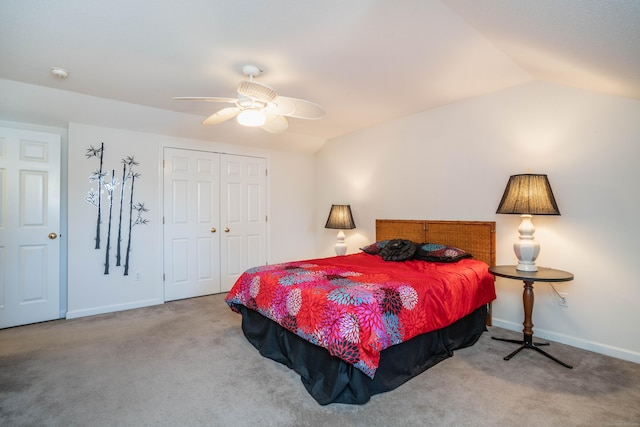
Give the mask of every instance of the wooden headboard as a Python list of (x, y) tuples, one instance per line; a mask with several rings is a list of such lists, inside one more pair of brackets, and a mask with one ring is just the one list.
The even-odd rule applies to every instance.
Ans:
[(408, 220), (376, 219), (376, 241), (395, 239), (407, 239), (418, 243), (431, 242), (459, 248), (472, 254), (473, 258), (485, 262), (490, 266), (495, 265), (496, 247), (495, 222), (481, 221), (451, 221), (429, 220)]

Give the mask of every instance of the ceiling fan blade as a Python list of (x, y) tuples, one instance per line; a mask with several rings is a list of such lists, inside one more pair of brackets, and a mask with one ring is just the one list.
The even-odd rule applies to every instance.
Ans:
[(266, 111), (266, 120), (265, 124), (260, 127), (267, 132), (274, 133), (279, 133), (285, 131), (288, 127), (288, 123), (287, 119), (283, 116), (279, 115)]
[(230, 119), (236, 116), (240, 113), (240, 109), (236, 107), (227, 107), (229, 108), (224, 108), (213, 114), (207, 118), (201, 123), (204, 125), (215, 125)]
[(268, 107), (271, 112), (285, 116), (297, 118), (314, 120), (321, 119), (325, 114), (324, 109), (319, 105), (309, 101), (289, 97), (279, 96), (270, 102)]
[(237, 99), (233, 98), (213, 97), (174, 97), (173, 100), (179, 100), (196, 101), (215, 102), (232, 103), (236, 103)]

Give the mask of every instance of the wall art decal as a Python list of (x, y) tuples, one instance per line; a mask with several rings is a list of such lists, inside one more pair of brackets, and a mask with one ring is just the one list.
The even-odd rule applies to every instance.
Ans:
[(113, 194), (119, 184), (115, 176), (115, 170), (112, 170), (111, 175), (111, 181), (104, 184), (104, 187), (107, 193), (107, 197), (109, 204), (109, 210), (107, 234), (107, 241), (105, 253), (104, 274), (109, 274), (110, 258), (109, 258), (111, 246), (111, 235), (113, 204)]
[[(122, 175), (122, 184), (120, 194), (120, 199), (119, 222), (117, 241), (116, 266), (121, 266), (121, 253), (122, 231), (122, 217), (124, 202), (126, 185), (128, 180), (131, 179), (131, 195), (129, 215), (129, 236), (131, 236), (132, 223), (131, 218), (132, 211), (131, 209), (133, 201), (133, 185), (135, 177), (140, 175), (133, 172), (133, 167), (138, 165), (138, 163), (134, 161), (134, 157), (128, 157), (122, 159), (123, 168)], [(130, 243), (130, 237), (129, 242), (127, 252), (129, 251)]]
[[(142, 218), (142, 213), (149, 211), (145, 208), (143, 203), (138, 203), (134, 205), (132, 201), (133, 197), (133, 189), (134, 179), (132, 179), (132, 186), (130, 207), (129, 226), (129, 230), (125, 264), (124, 269), (124, 275), (128, 275), (129, 267), (129, 263), (131, 247), (131, 239), (133, 226), (140, 224), (147, 224), (149, 220)], [(135, 221), (132, 220), (133, 214), (133, 210), (136, 210), (136, 217)]]
[(101, 147), (97, 149), (92, 146), (88, 149), (86, 155), (88, 159), (95, 157), (99, 159), (99, 169), (90, 175), (89, 182), (98, 182), (98, 191), (94, 193), (92, 188), (89, 195), (86, 200), (97, 208), (96, 234), (95, 239), (95, 249), (100, 249), (100, 239), (101, 217), (102, 193), (101, 189), (104, 181), (104, 173), (102, 172), (103, 164), (104, 143), (101, 143)]
[(123, 214), (127, 201), (126, 193), (129, 189), (128, 206), (129, 215), (127, 231), (127, 243), (123, 275), (127, 276), (129, 272), (129, 266), (133, 228), (137, 225), (145, 225), (150, 221), (142, 216), (148, 210), (142, 202), (134, 202), (134, 187), (135, 181), (141, 175), (133, 170), (138, 165), (133, 156), (128, 156), (122, 159), (122, 181), (117, 180), (115, 169), (108, 172), (103, 172), (104, 142), (99, 148), (90, 147), (86, 153), (87, 159), (97, 158), (99, 162), (99, 168), (89, 175), (89, 182), (97, 184), (97, 189), (91, 188), (84, 200), (94, 206), (97, 210), (95, 245), (95, 249), (100, 249), (103, 215), (102, 206), (104, 202), (103, 194), (105, 193), (108, 205), (108, 215), (104, 270), (105, 275), (110, 274), (112, 228), (114, 220), (113, 216), (114, 204), (118, 207), (118, 225), (116, 242), (116, 266), (121, 266), (121, 247), (123, 239)]

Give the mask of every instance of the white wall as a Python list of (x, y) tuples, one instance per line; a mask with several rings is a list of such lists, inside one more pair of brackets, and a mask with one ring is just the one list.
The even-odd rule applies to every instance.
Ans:
[[(545, 83), (535, 82), (390, 122), (330, 141), (317, 153), (317, 204), (318, 254), (332, 255), (336, 232), (322, 229), (331, 203), (350, 203), (358, 229), (346, 232), (350, 253), (375, 238), (375, 218), (485, 220), (497, 221), (497, 264), (515, 264), (512, 245), (517, 238), (518, 216), (496, 215), (495, 211), (509, 176), (528, 171), (548, 174), (562, 216), (534, 217), (537, 239), (541, 245), (538, 265), (570, 271), (576, 276), (574, 281), (555, 285), (559, 291), (568, 293), (569, 308), (560, 307), (550, 285), (542, 283), (535, 285), (534, 335), (640, 363), (640, 341), (638, 337), (640, 287), (634, 277), (639, 233), (637, 219), (640, 215), (640, 192), (635, 188), (640, 181), (640, 143), (640, 102)], [(493, 305), (493, 324), (516, 331), (522, 331), (522, 282), (505, 279), (497, 279), (498, 298)]]
[(279, 151), (272, 153), (270, 160), (269, 176), (270, 184), (270, 213), (269, 217), (270, 245), (269, 262), (273, 264), (293, 260), (314, 258), (316, 254), (315, 250), (317, 233), (315, 212), (316, 192), (315, 165), (315, 156), (305, 154)]
[[(90, 315), (162, 303), (164, 299), (162, 277), (162, 175), (161, 171), (162, 147), (167, 146), (264, 157), (268, 160), (269, 174), (268, 197), (270, 201), (268, 231), (269, 237), (268, 256), (269, 262), (310, 257), (314, 254), (313, 205), (314, 176), (313, 156), (309, 154), (260, 150), (203, 141), (184, 139), (140, 132), (71, 123), (69, 129), (68, 221), (70, 225), (68, 235), (68, 318)], [(99, 148), (102, 141), (105, 145), (104, 169), (116, 167), (116, 176), (120, 177), (121, 160), (130, 155), (140, 164), (135, 168), (141, 177), (135, 181), (135, 202), (144, 202), (149, 211), (145, 215), (150, 223), (134, 227), (132, 235), (133, 245), (129, 275), (124, 277), (124, 268), (114, 266), (115, 243), (115, 222), (112, 230), (111, 267), (108, 275), (104, 274), (106, 239), (108, 223), (108, 213), (103, 207), (102, 234), (103, 244), (100, 250), (95, 250), (96, 209), (84, 200), (88, 190), (97, 186), (89, 182), (89, 174), (98, 169), (97, 158), (87, 159), (86, 154), (89, 147)]]
[[(210, 140), (212, 134), (198, 124), (197, 117), (32, 85), (0, 79), (0, 120), (15, 127), (29, 129), (57, 129), (63, 136), (62, 236), (61, 245), (68, 250), (68, 258), (63, 254), (63, 265), (61, 269), (61, 316), (68, 307), (68, 318), (143, 306), (162, 302), (161, 193), (161, 152), (163, 146), (204, 149), (234, 154), (257, 155), (269, 159), (269, 188), (268, 259), (271, 263), (287, 260), (313, 257), (315, 253), (315, 177), (313, 147), (318, 141), (289, 133), (276, 140), (267, 138), (264, 142), (272, 149), (262, 149), (260, 133), (241, 132), (233, 144)], [(104, 274), (104, 251), (96, 251), (93, 244), (95, 235), (95, 209), (83, 200), (91, 186), (87, 176), (97, 168), (95, 161), (88, 160), (85, 155), (90, 146), (98, 147), (101, 142), (105, 142), (108, 168), (119, 164), (123, 156), (134, 156), (140, 163), (138, 171), (142, 175), (136, 184), (136, 193), (149, 209), (149, 225), (135, 227), (130, 276), (124, 278), (122, 270), (113, 266), (107, 278)], [(280, 147), (291, 145), (299, 148), (292, 152), (283, 151)], [(140, 280), (136, 281), (136, 273), (140, 273)]]
[[(70, 123), (69, 128), (68, 214), (68, 318), (76, 317), (162, 303), (164, 299), (162, 281), (162, 242), (157, 231), (161, 224), (161, 201), (158, 197), (158, 167), (159, 161), (156, 135)], [(116, 177), (121, 180), (122, 159), (130, 155), (139, 163), (134, 170), (141, 176), (135, 180), (134, 203), (143, 202), (149, 211), (145, 216), (150, 223), (133, 227), (129, 276), (124, 276), (124, 259), (127, 243), (126, 237), (122, 240), (123, 266), (115, 266), (115, 258), (119, 210), (119, 197), (115, 197), (110, 245), (109, 274), (105, 274), (105, 267), (109, 214), (106, 192), (102, 194), (101, 249), (95, 249), (97, 209), (84, 200), (90, 189), (99, 189), (97, 183), (88, 181), (90, 174), (99, 169), (99, 158), (86, 158), (87, 151), (90, 147), (99, 148), (104, 142), (103, 171), (107, 172), (115, 167)], [(128, 237), (128, 203), (125, 199), (124, 210), (125, 226), (122, 231)]]

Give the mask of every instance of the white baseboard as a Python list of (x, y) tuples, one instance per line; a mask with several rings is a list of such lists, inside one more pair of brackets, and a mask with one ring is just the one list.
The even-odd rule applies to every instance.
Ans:
[(70, 319), (114, 312), (138, 308), (146, 307), (154, 305), (162, 304), (165, 302), (160, 299), (151, 299), (147, 300), (144, 300), (132, 302), (124, 304), (120, 304), (77, 310), (67, 311), (66, 318)]
[[(640, 364), (640, 353), (629, 350), (608, 345), (561, 334), (556, 333), (552, 331), (536, 328), (534, 332), (534, 336), (559, 343), (590, 351), (597, 353)], [(521, 332), (523, 327), (521, 323), (516, 323), (492, 317), (492, 325), (498, 327), (512, 331)]]

